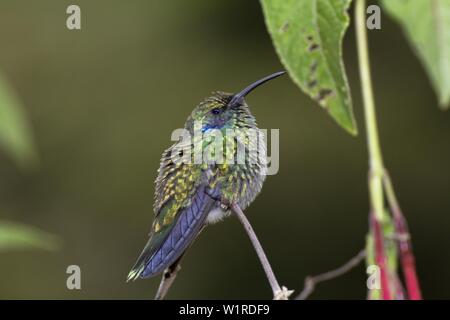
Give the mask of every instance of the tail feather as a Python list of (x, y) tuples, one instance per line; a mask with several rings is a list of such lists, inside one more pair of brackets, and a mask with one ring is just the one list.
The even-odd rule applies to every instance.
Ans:
[(200, 186), (191, 201), (190, 205), (180, 211), (177, 215), (177, 219), (165, 238), (161, 241), (155, 241), (153, 235), (149, 240), (134, 266), (128, 275), (127, 281), (135, 280), (140, 277), (145, 278), (153, 276), (161, 272), (172, 264), (180, 257), (195, 238), (201, 229), (208, 214), (215, 204), (218, 192), (211, 192), (203, 186)]
[(127, 277), (127, 282), (132, 281), (136, 281), (134, 280), (138, 279), (142, 272), (145, 268), (145, 265), (141, 265), (137, 267), (133, 267), (131, 271), (129, 273)]

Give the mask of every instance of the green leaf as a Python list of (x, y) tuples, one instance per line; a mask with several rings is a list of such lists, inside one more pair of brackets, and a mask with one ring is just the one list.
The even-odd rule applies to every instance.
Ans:
[(351, 97), (342, 57), (342, 41), (349, 24), (348, 8), (352, 0), (261, 0), (267, 26), (277, 52), (283, 64), (296, 84), (330, 113), (337, 123), (352, 134), (357, 134), (357, 129), (353, 114)]
[(36, 155), (30, 130), (25, 114), (21, 105), (4, 78), (0, 75), (0, 148), (12, 157), (20, 167), (25, 168), (35, 165)]
[(0, 252), (2, 251), (20, 249), (32, 248), (48, 250), (57, 250), (60, 246), (60, 241), (58, 237), (47, 233), (34, 227), (7, 221), (0, 221)]
[(434, 88), (439, 97), (441, 107), (447, 110), (450, 106), (450, 0), (384, 0), (383, 3), (385, 9), (391, 16), (401, 24), (410, 42), (414, 48), (425, 67), (428, 73)]

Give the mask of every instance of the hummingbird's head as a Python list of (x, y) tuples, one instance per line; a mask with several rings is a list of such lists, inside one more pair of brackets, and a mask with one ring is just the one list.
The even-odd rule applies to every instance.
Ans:
[(248, 106), (245, 101), (245, 96), (253, 90), (264, 83), (282, 75), (286, 72), (285, 71), (281, 71), (268, 76), (253, 83), (240, 92), (236, 94), (221, 92), (214, 92), (211, 96), (204, 99), (192, 112), (186, 123), (186, 129), (191, 130), (192, 131), (196, 123), (200, 123), (202, 132), (205, 132), (211, 129), (230, 129), (256, 126), (256, 122), (250, 111)]

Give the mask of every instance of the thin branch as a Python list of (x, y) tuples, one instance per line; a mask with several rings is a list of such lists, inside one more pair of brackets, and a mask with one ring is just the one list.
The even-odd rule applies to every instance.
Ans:
[(413, 252), (411, 239), (407, 222), (403, 214), (394, 191), (390, 177), (387, 171), (385, 171), (383, 183), (385, 187), (388, 202), (394, 217), (394, 222), (400, 253), (400, 257), (408, 293), (408, 298), (412, 300), (421, 300), (422, 296), (419, 281), (417, 276), (414, 253)]
[(268, 280), (272, 289), (273, 295), (275, 300), (287, 300), (292, 291), (287, 290), (285, 287), (281, 288), (277, 280), (264, 251), (250, 223), (238, 204), (234, 203), (231, 207), (233, 211), (243, 226), (260, 260), (262, 266), (266, 274)]
[(357, 45), (358, 57), (364, 108), (369, 156), (370, 169), (369, 174), (369, 189), (371, 208), (370, 220), (371, 230), (374, 239), (375, 249), (375, 260), (380, 269), (381, 277), (381, 291), (383, 300), (388, 300), (392, 299), (391, 290), (395, 285), (391, 286), (384, 245), (384, 232), (382, 224), (385, 218), (383, 185), (384, 167), (379, 138), (371, 73), (369, 51), (369, 45), (366, 22), (366, 18), (367, 0), (356, 0), (355, 5), (355, 21)]
[(395, 277), (395, 299), (398, 300), (405, 300), (406, 298), (405, 291), (402, 283), (397, 273), (393, 276)]
[(382, 227), (373, 213), (370, 213), (370, 218), (371, 232), (374, 238), (375, 252), (375, 259), (376, 263), (380, 269), (381, 291), (383, 301), (384, 300), (390, 300), (392, 299), (390, 283), (389, 271), (387, 263), (387, 259), (385, 249), (384, 239), (384, 235)]
[[(170, 266), (164, 270), (159, 287), (154, 300), (163, 300), (167, 294), (173, 283), (178, 273), (181, 269), (181, 265), (180, 263), (185, 254), (187, 250), (187, 248), (176, 261)], [(197, 237), (202, 233), (205, 228), (204, 224), (196, 236)]]
[(370, 169), (369, 172), (369, 191), (371, 207), (378, 221), (382, 221), (385, 213), (384, 208), (382, 178), (384, 171), (384, 166), (379, 137), (373, 88), (371, 72), (369, 50), (369, 45), (366, 22), (366, 12), (367, 4), (366, 0), (355, 0), (355, 22), (358, 58), (361, 84), (363, 99), (364, 115), (366, 127), (366, 136), (368, 148), (369, 162)]
[(173, 283), (174, 282), (178, 272), (181, 268), (180, 263), (181, 259), (178, 259), (176, 262), (169, 267), (164, 270), (160, 284), (157, 292), (155, 298), (155, 300), (160, 300), (164, 299)]
[(366, 252), (363, 248), (356, 256), (351, 259), (345, 264), (338, 268), (318, 275), (305, 277), (304, 286), (302, 292), (294, 299), (299, 300), (304, 300), (308, 298), (313, 292), (318, 284), (322, 282), (331, 280), (341, 276), (350, 271), (361, 263), (365, 259), (366, 255)]

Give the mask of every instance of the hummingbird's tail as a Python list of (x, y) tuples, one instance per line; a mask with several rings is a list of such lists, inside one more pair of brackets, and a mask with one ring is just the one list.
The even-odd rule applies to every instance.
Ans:
[(212, 191), (204, 186), (200, 186), (193, 197), (189, 206), (182, 209), (177, 213), (177, 217), (171, 228), (165, 231), (164, 234), (153, 233), (150, 238), (132, 269), (128, 275), (127, 281), (154, 276), (173, 264), (185, 251), (195, 238), (202, 228), (205, 222), (207, 216), (214, 206), (218, 195), (218, 190)]
[(152, 256), (148, 253), (150, 252), (150, 248), (151, 238), (147, 243), (139, 257), (135, 264), (132, 268), (127, 277), (127, 282), (132, 281), (133, 281), (139, 278), (144, 270), (146, 265), (146, 260), (150, 258)]

